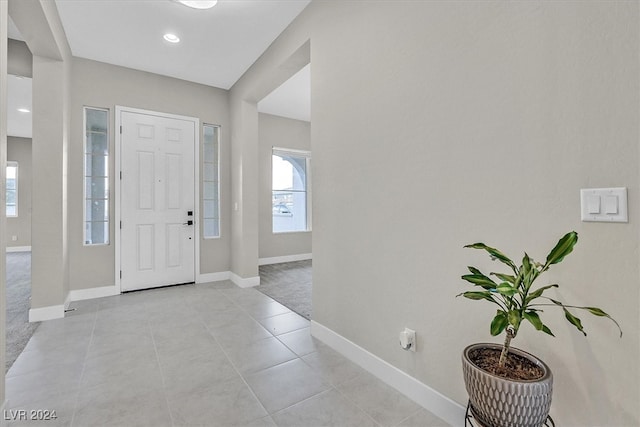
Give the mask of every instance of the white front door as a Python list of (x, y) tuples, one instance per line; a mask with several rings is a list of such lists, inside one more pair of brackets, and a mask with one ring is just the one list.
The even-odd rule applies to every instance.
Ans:
[(121, 217), (120, 242), (121, 290), (126, 291), (150, 288), (168, 285), (194, 282), (195, 278), (195, 171), (194, 159), (196, 122), (163, 116), (124, 111), (120, 111), (121, 133)]

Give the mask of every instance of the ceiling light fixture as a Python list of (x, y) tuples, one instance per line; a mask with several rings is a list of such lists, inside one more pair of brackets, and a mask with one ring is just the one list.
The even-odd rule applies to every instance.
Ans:
[(29, 109), (25, 108), (18, 108), (17, 111), (23, 113), (30, 113), (31, 111)]
[(217, 4), (217, 0), (176, 0), (180, 3), (191, 8), (198, 9), (209, 9), (213, 7)]
[(180, 42), (180, 38), (176, 35), (171, 33), (168, 33), (163, 36), (163, 37), (165, 40), (171, 43), (176, 43)]

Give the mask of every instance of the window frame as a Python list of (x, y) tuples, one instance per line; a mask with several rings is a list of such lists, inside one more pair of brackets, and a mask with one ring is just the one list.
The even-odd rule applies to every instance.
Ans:
[[(8, 172), (9, 171), (5, 170), (5, 214), (7, 218), (18, 218), (19, 214), (19, 166), (17, 161), (6, 161), (6, 169), (11, 167), (15, 168), (15, 189), (9, 189), (8, 186), (9, 179), (8, 178)], [(7, 204), (6, 201), (7, 195), (11, 192), (15, 192), (15, 204), (11, 205)], [(15, 206), (15, 214), (11, 215), (7, 213), (7, 206)]]
[(273, 179), (273, 156), (283, 157), (286, 156), (304, 158), (305, 160), (305, 191), (306, 198), (305, 202), (306, 220), (306, 229), (300, 230), (275, 231), (273, 227), (274, 220), (273, 211), (271, 209), (271, 231), (273, 235), (299, 233), (307, 233), (312, 232), (312, 190), (311, 163), (312, 154), (310, 150), (304, 150), (279, 147), (273, 146), (271, 152), (271, 200), (273, 200), (273, 193), (276, 191), (284, 191), (282, 190), (274, 190)]
[[(83, 215), (82, 220), (83, 230), (82, 234), (83, 238), (83, 246), (107, 246), (111, 244), (111, 235), (110, 237), (112, 222), (110, 212), (111, 206), (112, 194), (110, 170), (111, 134), (110, 129), (111, 117), (109, 108), (87, 106), (83, 106), (83, 166), (82, 170), (83, 196)], [(87, 134), (89, 131), (87, 128), (87, 110), (92, 110), (106, 112), (107, 117), (106, 122), (105, 131), (107, 147), (105, 158), (105, 172), (106, 176), (87, 175), (87, 156), (92, 155), (87, 146)], [(93, 199), (90, 194), (87, 194), (87, 177), (100, 177), (105, 178), (108, 188), (105, 199), (99, 199), (107, 202), (106, 217), (106, 221), (93, 221), (87, 217), (87, 201)], [(105, 238), (102, 242), (94, 243), (89, 243), (87, 237), (87, 223), (94, 222), (106, 222), (106, 233)]]
[[(202, 141), (202, 176), (201, 180), (202, 190), (202, 237), (204, 240), (219, 239), (222, 237), (221, 222), (221, 210), (220, 203), (221, 199), (220, 190), (220, 139), (221, 125), (207, 123), (203, 123), (202, 128), (203, 136)], [(215, 157), (214, 162), (208, 161), (205, 148), (207, 143), (205, 133), (205, 127), (210, 127), (215, 129), (214, 133), (214, 137), (217, 141), (214, 140), (215, 148), (213, 153)], [(209, 199), (205, 197), (206, 182), (214, 182), (217, 188), (216, 195), (218, 199)], [(205, 220), (217, 220), (217, 235), (207, 235), (206, 232)], [(215, 181), (206, 180), (205, 164), (213, 164), (215, 169)], [(214, 217), (207, 217), (205, 201), (215, 201), (216, 212)]]

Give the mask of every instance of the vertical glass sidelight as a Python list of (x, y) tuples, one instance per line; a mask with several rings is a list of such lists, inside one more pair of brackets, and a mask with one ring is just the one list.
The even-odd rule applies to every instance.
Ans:
[(84, 107), (84, 217), (84, 245), (96, 245), (109, 244), (109, 177), (108, 173), (109, 167), (109, 113), (107, 109)]
[(204, 238), (216, 238), (220, 237), (219, 177), (219, 142), (220, 126), (205, 124), (203, 126), (203, 180), (203, 234)]
[(6, 217), (18, 217), (18, 163), (13, 161), (8, 161), (6, 168)]

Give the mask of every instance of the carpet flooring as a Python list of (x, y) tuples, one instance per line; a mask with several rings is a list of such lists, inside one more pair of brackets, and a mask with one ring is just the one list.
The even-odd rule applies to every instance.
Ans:
[(309, 260), (259, 266), (260, 284), (256, 289), (287, 307), (310, 321), (312, 313), (312, 261)]
[(9, 369), (20, 354), (39, 325), (39, 322), (29, 323), (28, 314), (30, 307), (31, 285), (31, 252), (15, 252), (6, 254), (6, 360), (5, 373)]

